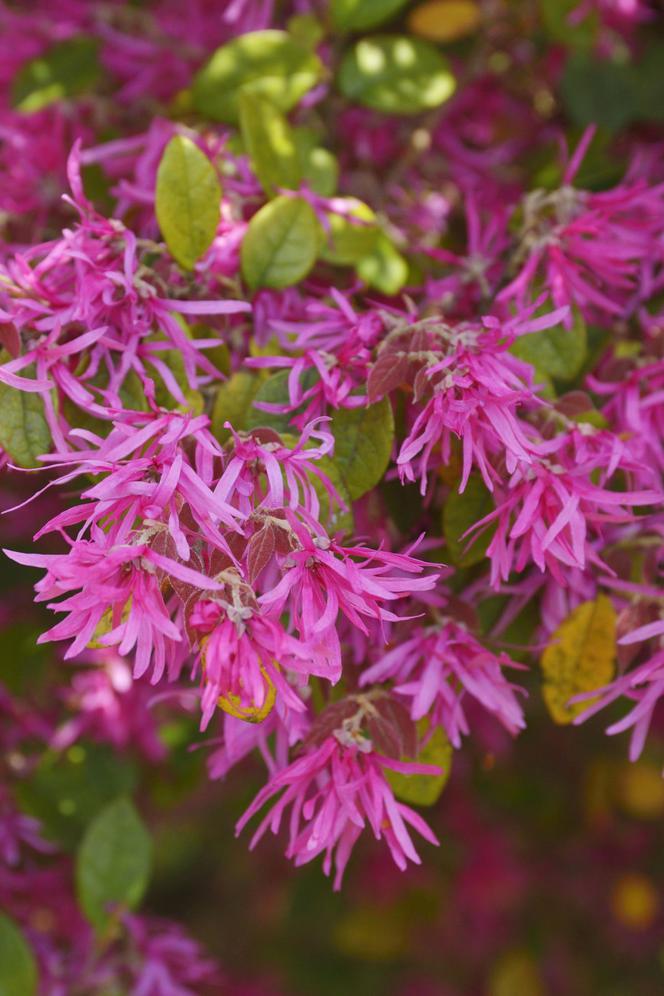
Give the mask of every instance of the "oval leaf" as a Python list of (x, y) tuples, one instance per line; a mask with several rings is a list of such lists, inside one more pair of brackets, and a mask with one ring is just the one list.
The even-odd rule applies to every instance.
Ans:
[(373, 109), (392, 114), (414, 114), (440, 105), (452, 95), (456, 85), (454, 77), (445, 59), (434, 46), (425, 41), (404, 36), (376, 36), (360, 40), (343, 60), (339, 74), (339, 86), (345, 96)]
[(443, 508), (443, 531), (451, 560), (458, 567), (469, 567), (479, 563), (484, 557), (496, 527), (493, 523), (477, 535), (473, 533), (464, 537), (468, 529), (495, 509), (493, 500), (480, 475), (473, 473), (469, 478), (464, 492), (460, 494), (455, 490), (451, 492)]
[(388, 466), (394, 437), (394, 419), (389, 399), (384, 398), (377, 403), (363, 408), (341, 409), (334, 413), (331, 426), (335, 441), (334, 462), (338, 469), (343, 483), (351, 499), (356, 500), (376, 485), (382, 478)]
[(393, 16), (407, 4), (408, 0), (331, 0), (330, 10), (333, 26), (339, 31), (363, 31), (377, 26)]
[(577, 311), (572, 327), (568, 329), (561, 325), (540, 331), (523, 335), (516, 339), (509, 349), (512, 353), (534, 367), (536, 378), (544, 380), (553, 378), (567, 382), (573, 380), (581, 370), (587, 353), (587, 338), (585, 322)]
[(339, 206), (343, 204), (346, 213), (330, 213), (327, 217), (329, 230), (326, 234), (326, 241), (321, 251), (321, 256), (325, 261), (339, 265), (355, 265), (367, 254), (373, 251), (380, 232), (376, 224), (376, 216), (372, 209), (363, 202), (355, 198), (339, 199)]
[(113, 915), (113, 907), (132, 910), (140, 903), (148, 883), (151, 863), (151, 839), (132, 803), (122, 796), (103, 809), (91, 823), (83, 839), (77, 856), (76, 869), (77, 888), (80, 905), (91, 924), (100, 930), (106, 927)]
[[(420, 749), (416, 757), (402, 759), (413, 760), (421, 764), (436, 765), (442, 769), (442, 775), (427, 775), (419, 774), (405, 775), (398, 772), (386, 770), (385, 773), (396, 797), (405, 803), (426, 806), (435, 804), (442, 792), (450, 776), (452, 763), (453, 749), (442, 727), (436, 727), (431, 737)], [(418, 733), (422, 738), (429, 721), (425, 719), (418, 722)]]
[(370, 286), (384, 294), (391, 296), (397, 294), (404, 286), (408, 278), (409, 268), (406, 260), (397, 249), (385, 233), (380, 231), (372, 249), (358, 261), (356, 269), (359, 277)]
[(575, 609), (554, 632), (540, 660), (544, 679), (543, 696), (549, 712), (557, 724), (568, 724), (589, 707), (591, 699), (569, 705), (570, 698), (585, 692), (589, 692), (610, 682), (613, 676), (616, 650), (616, 614), (611, 600), (606, 595), (599, 595), (596, 600), (584, 602)]
[(13, 921), (8, 917), (0, 913), (0, 996), (34, 996), (37, 990), (37, 967), (32, 951), (23, 934)]
[(217, 50), (195, 77), (192, 89), (193, 102), (196, 110), (214, 120), (233, 123), (239, 119), (239, 93), (244, 88), (269, 100), (281, 111), (286, 112), (296, 105), (303, 95), (319, 81), (323, 66), (315, 54), (284, 32), (276, 30), (265, 30), (245, 34), (234, 39)]
[(208, 249), (214, 238), (220, 216), (221, 189), (214, 167), (205, 154), (188, 137), (177, 135), (167, 144), (158, 168), (156, 184), (156, 216), (163, 236), (173, 257), (186, 269), (192, 269), (197, 261)]
[(315, 214), (308, 202), (298, 197), (280, 196), (262, 207), (251, 219), (241, 247), (242, 274), (252, 289), (267, 287), (278, 289), (293, 285), (306, 276), (315, 262), (319, 248), (320, 227)]
[(269, 101), (250, 92), (240, 94), (240, 123), (243, 140), (257, 178), (268, 196), (274, 196), (278, 187), (296, 189), (300, 186), (301, 178), (300, 160), (293, 132), (285, 118)]
[(230, 435), (230, 431), (223, 426), (227, 420), (237, 432), (246, 428), (248, 416), (252, 408), (252, 404), (261, 383), (260, 378), (254, 374), (247, 371), (238, 371), (220, 386), (217, 392), (212, 413), (211, 426), (213, 433), (220, 442), (226, 442)]
[(46, 419), (43, 400), (37, 392), (24, 392), (0, 382), (0, 445), (15, 463), (23, 467), (32, 467), (39, 466), (37, 457), (48, 452), (51, 446), (51, 433)]
[(336, 191), (338, 182), (339, 170), (339, 164), (333, 153), (317, 144), (317, 136), (308, 128), (298, 128), (293, 131), (294, 140), (297, 150), (301, 175), (306, 182), (313, 191), (323, 197), (332, 197)]

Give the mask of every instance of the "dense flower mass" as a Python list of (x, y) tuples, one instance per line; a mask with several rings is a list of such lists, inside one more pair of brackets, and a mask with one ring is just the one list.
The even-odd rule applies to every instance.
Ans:
[[(138, 769), (175, 771), (175, 754), (202, 745), (210, 779), (250, 776), (252, 754), (268, 774), (236, 828), (259, 816), (251, 847), (272, 830), (298, 867), (319, 858), (337, 890), (362, 836), (380, 842), (398, 870), (422, 860), (412, 837), (440, 844), (417, 806), (437, 803), (456, 754), (486, 750), (486, 772), (544, 702), (551, 721), (576, 725), (609, 708), (608, 734), (630, 733), (629, 757), (636, 762), (659, 732), (664, 688), (664, 485), (664, 191), (661, 66), (664, 55), (661, 16), (649, 0), (346, 2), (243, 0), (5, 3), (0, 0), (0, 433), (6, 567), (17, 580), (32, 576), (38, 610), (10, 589), (1, 625), (28, 617), (41, 631), (28, 642), (49, 675), (33, 701), (9, 678), (0, 683), (2, 778), (0, 792), (0, 940), (45, 996), (90, 993), (172, 996), (219, 991), (221, 971), (178, 926), (136, 910), (149, 880), (151, 838), (132, 801)], [(75, 764), (98, 764), (93, 802), (80, 800), (71, 770), (49, 804), (40, 796), (51, 766)], [(156, 799), (136, 795), (150, 823)], [(180, 757), (174, 794), (191, 771)]]

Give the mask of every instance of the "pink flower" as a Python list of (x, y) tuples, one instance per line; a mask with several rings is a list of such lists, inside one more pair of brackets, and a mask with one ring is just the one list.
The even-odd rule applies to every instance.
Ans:
[(497, 655), (486, 649), (463, 623), (444, 617), (437, 626), (418, 626), (414, 635), (387, 652), (374, 664), (362, 673), (360, 680), (362, 686), (389, 680), (395, 682), (393, 691), (409, 700), (412, 719), (418, 720), (428, 715), (431, 722), (444, 728), (452, 744), (458, 748), (461, 744), (461, 735), (470, 733), (463, 706), (465, 697), (473, 698), (488, 712), (494, 715), (510, 733), (515, 734), (526, 725), (523, 712), (514, 692), (525, 691), (510, 683), (502, 672), (505, 667), (520, 668), (505, 652)]
[(297, 351), (295, 356), (288, 355), (248, 358), (247, 365), (251, 367), (276, 369), (287, 371), (288, 402), (280, 403), (257, 402), (256, 407), (267, 412), (292, 413), (291, 423), (301, 429), (312, 419), (325, 414), (329, 408), (354, 408), (366, 405), (365, 395), (357, 393), (366, 383), (371, 357), (371, 349), (383, 331), (384, 323), (379, 313), (373, 310), (360, 314), (356, 313), (349, 301), (332, 287), (330, 293), (334, 306), (313, 300), (308, 303), (303, 320), (271, 319), (268, 324), (288, 352)]
[(558, 322), (566, 312), (557, 311), (540, 318), (523, 317), (503, 324), (493, 317), (484, 318), (484, 327), (464, 323), (451, 327), (436, 319), (422, 321), (415, 333), (397, 331), (387, 339), (369, 379), (369, 395), (372, 400), (387, 392), (406, 378), (414, 380), (414, 399), (416, 404), (426, 397), (425, 406), (419, 411), (399, 452), (397, 462), (402, 480), (412, 481), (419, 472), (421, 494), (426, 492), (430, 460), (437, 450), (442, 463), (450, 462), (453, 439), (460, 439), (462, 447), (462, 476), (459, 490), (463, 492), (473, 466), (478, 468), (490, 491), (500, 476), (496, 458), (504, 458), (509, 474), (520, 464), (530, 465), (538, 452), (537, 439), (531, 426), (519, 417), (518, 410), (524, 406), (539, 404), (531, 385), (529, 367), (506, 351), (514, 336), (550, 327)]
[(189, 633), (194, 634), (201, 647), (200, 654), (204, 685), (201, 704), (202, 710), (201, 729), (206, 728), (218, 705), (233, 716), (252, 722), (260, 722), (272, 711), (277, 694), (285, 709), (303, 711), (305, 706), (283, 672), (317, 673), (308, 648), (287, 634), (279, 622), (260, 615), (257, 603), (249, 587), (228, 571), (221, 576), (226, 582), (226, 589), (212, 600), (198, 601), (188, 617)]
[(144, 683), (132, 679), (131, 667), (111, 650), (90, 656), (90, 662), (95, 666), (76, 672), (69, 686), (63, 690), (62, 698), (74, 715), (60, 726), (53, 736), (51, 744), (54, 749), (64, 750), (80, 738), (86, 736), (112, 745), (119, 751), (135, 748), (149, 761), (156, 762), (165, 759), (166, 749), (159, 737), (157, 727), (150, 712), (151, 695)]
[(341, 673), (341, 653), (336, 624), (339, 613), (343, 613), (352, 625), (364, 633), (368, 632), (365, 620), (392, 621), (399, 619), (385, 605), (416, 591), (425, 591), (434, 587), (438, 578), (435, 573), (417, 577), (429, 565), (406, 554), (396, 554), (360, 546), (346, 547), (329, 538), (320, 528), (307, 528), (288, 512), (287, 517), (298, 544), (283, 562), (284, 573), (278, 584), (259, 598), (259, 603), (272, 617), (279, 617), (288, 607), (294, 627), (317, 661), (316, 667), (333, 681), (337, 681)]
[(370, 742), (360, 737), (355, 745), (345, 745), (343, 732), (327, 737), (319, 747), (306, 753), (274, 776), (259, 793), (237, 825), (237, 834), (272, 797), (282, 793), (253, 835), (250, 846), (254, 847), (268, 828), (278, 834), (284, 812), (290, 807), (289, 838), (286, 854), (298, 867), (325, 853), (323, 869), (329, 876), (333, 861), (335, 868), (334, 889), (341, 888), (343, 874), (355, 842), (368, 824), (377, 840), (384, 839), (397, 866), (403, 870), (409, 860), (419, 865), (420, 859), (413, 845), (408, 828), (409, 824), (431, 843), (438, 844), (437, 839), (422, 818), (409, 807), (396, 801), (385, 775), (385, 769), (408, 774), (439, 774), (439, 769), (433, 766), (395, 761), (373, 753)]
[(181, 640), (181, 632), (171, 619), (172, 611), (165, 602), (163, 588), (171, 578), (202, 588), (218, 588), (214, 581), (158, 552), (146, 542), (117, 540), (95, 525), (88, 540), (70, 541), (70, 553), (62, 555), (32, 554), (4, 551), (12, 560), (23, 565), (46, 568), (46, 574), (36, 585), (36, 602), (68, 596), (48, 606), (55, 611), (66, 613), (66, 618), (39, 637), (39, 643), (57, 640), (73, 640), (64, 657), (71, 658), (80, 653), (93, 641), (101, 646), (117, 646), (119, 654), (126, 655), (135, 650), (135, 676), (140, 677), (153, 664), (152, 682), (159, 681), (168, 663), (169, 674), (177, 674), (181, 663), (178, 645)]
[(575, 719), (574, 723), (578, 725), (623, 696), (635, 703), (624, 718), (610, 725), (606, 731), (608, 735), (614, 735), (632, 729), (629, 751), (630, 761), (636, 761), (641, 755), (655, 710), (664, 695), (664, 649), (660, 649), (639, 666), (622, 675), (610, 684), (583, 696), (578, 696), (571, 700), (577, 702), (591, 697), (598, 698), (596, 702)]
[(608, 191), (590, 193), (572, 188), (571, 183), (593, 135), (591, 128), (583, 137), (565, 172), (564, 185), (555, 192), (531, 191), (524, 199), (521, 256), (525, 261), (517, 277), (499, 293), (498, 300), (522, 308), (532, 299), (543, 281), (550, 290), (556, 307), (575, 304), (587, 319), (605, 322), (616, 316), (628, 316), (649, 293), (646, 280), (653, 262), (660, 271), (663, 260), (661, 233), (664, 220), (664, 184), (648, 185), (644, 180), (626, 181)]
[[(345, 508), (341, 498), (325, 473), (317, 466), (316, 461), (332, 452), (335, 439), (326, 427), (329, 418), (320, 418), (306, 424), (295, 446), (287, 446), (277, 432), (270, 429), (257, 429), (246, 435), (238, 435), (227, 422), (225, 427), (231, 430), (235, 445), (223, 474), (214, 488), (214, 496), (219, 502), (235, 504), (243, 515), (250, 515), (255, 508), (280, 509), (285, 507), (302, 510), (316, 519), (320, 514), (319, 495), (311, 479), (317, 479), (336, 506)], [(318, 440), (318, 446), (306, 446), (311, 439)]]
[(207, 956), (196, 941), (185, 933), (178, 924), (154, 917), (128, 915), (123, 919), (130, 943), (129, 951), (109, 960), (115, 960), (119, 978), (126, 978), (129, 983), (131, 996), (197, 996), (203, 986), (220, 985), (221, 976), (218, 965)]

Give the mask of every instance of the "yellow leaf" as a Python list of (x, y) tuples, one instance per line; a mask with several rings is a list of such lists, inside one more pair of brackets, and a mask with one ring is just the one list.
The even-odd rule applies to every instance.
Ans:
[(479, 7), (475, 0), (427, 0), (412, 11), (407, 25), (412, 33), (433, 42), (452, 42), (469, 35), (479, 27), (481, 16)]
[(555, 631), (542, 655), (541, 664), (544, 679), (543, 696), (548, 709), (555, 722), (559, 724), (568, 724), (591, 704), (589, 700), (569, 705), (569, 698), (585, 692), (589, 692), (610, 682), (613, 676), (616, 645), (616, 615), (611, 601), (607, 596), (599, 595), (596, 600), (583, 603), (576, 608)]

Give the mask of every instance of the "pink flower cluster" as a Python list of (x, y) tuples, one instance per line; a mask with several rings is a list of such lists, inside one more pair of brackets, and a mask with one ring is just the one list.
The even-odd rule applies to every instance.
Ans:
[[(91, 34), (115, 96), (58, 103), (26, 117), (10, 104), (9, 83), (24, 64), (47, 49), (54, 5), (43, 2), (37, 19), (0, 8), (14, 45), (1, 41), (0, 214), (8, 218), (0, 262), (0, 388), (30, 410), (40, 484), (34, 492), (56, 491), (59, 509), (36, 531), (37, 550), (6, 550), (15, 563), (40, 570), (35, 599), (59, 617), (38, 642), (66, 641), (65, 657), (92, 662), (61, 695), (72, 713), (49, 737), (61, 751), (85, 735), (158, 761), (166, 751), (149, 717), (156, 696), (199, 705), (201, 731), (221, 729), (208, 763), (211, 777), (221, 777), (257, 748), (270, 777), (238, 824), (238, 831), (269, 802), (252, 842), (288, 822), (287, 856), (300, 866), (320, 856), (337, 889), (362, 830), (384, 843), (398, 868), (420, 860), (410, 834), (438, 843), (424, 819), (400, 798), (393, 775), (440, 777), (442, 766), (418, 760), (439, 733), (456, 749), (486, 720), (514, 735), (524, 728), (523, 689), (510, 678), (524, 655), (504, 631), (536, 599), (540, 622), (524, 640), (532, 650), (581, 602), (606, 590), (620, 614), (619, 673), (582, 718), (623, 697), (632, 710), (608, 732), (633, 729), (631, 755), (638, 757), (664, 690), (661, 595), (664, 408), (664, 183), (660, 144), (648, 134), (628, 141), (629, 165), (622, 179), (588, 190), (578, 180), (597, 134), (590, 126), (570, 154), (559, 125), (498, 82), (489, 63), (421, 128), (349, 102), (334, 124), (341, 168), (339, 196), (318, 194), (309, 175), (296, 192), (316, 220), (322, 258), (300, 282), (251, 289), (241, 257), (249, 224), (268, 201), (258, 168), (236, 128), (189, 117), (191, 77), (219, 44), (276, 25), (271, 0), (157, 2), (149, 9), (70, 1), (58, 15), (58, 41)], [(190, 271), (178, 265), (156, 222), (155, 183), (163, 151), (174, 135), (191, 139), (222, 186), (217, 232)], [(401, 288), (393, 294), (329, 255), (334, 222), (354, 228), (348, 201), (366, 190), (382, 237), (405, 268)], [(143, 960), (135, 995), (191, 991), (159, 980), (169, 972), (196, 986), (207, 965), (180, 935), (133, 918), (128, 923)], [(570, 21), (581, 22), (592, 8), (628, 37), (646, 15), (645, 3), (580, 3)], [(12, 867), (22, 846), (41, 847), (36, 826), (8, 805), (0, 849)], [(326, 96), (336, 54), (314, 40), (326, 67), (320, 82), (291, 113), (292, 125), (307, 142), (307, 111)], [(556, 182), (515, 167), (549, 142)], [(489, 599), (502, 600), (503, 619), (494, 626), (473, 610)], [(97, 970), (95, 985), (123, 979), (112, 954)], [(378, 410), (385, 412), (387, 445), (362, 426)], [(321, 6), (304, 2), (284, 5), (308, 25)], [(455, 536), (445, 523), (453, 503), (468, 512)], [(372, 479), (366, 489), (349, 480), (352, 463)], [(14, 467), (11, 433), (3, 432), (4, 466)], [(105, 180), (101, 194), (91, 194), (95, 169)], [(358, 419), (350, 444), (339, 427)], [(247, 383), (244, 408), (232, 391)], [(35, 872), (35, 890), (52, 888)], [(529, 57), (514, 49), (517, 68)]]

